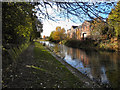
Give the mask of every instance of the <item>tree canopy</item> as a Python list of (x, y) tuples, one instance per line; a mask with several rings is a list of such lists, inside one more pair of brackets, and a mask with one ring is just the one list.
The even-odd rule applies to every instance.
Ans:
[(113, 10), (112, 8), (112, 10), (108, 17), (108, 22), (110, 26), (114, 28), (115, 32), (115, 36), (117, 37), (120, 36), (120, 0), (115, 7)]
[(98, 36), (107, 34), (108, 28), (108, 26), (106, 22), (98, 18), (96, 18), (92, 21), (91, 28), (91, 34), (93, 35), (97, 35)]
[(2, 32), (3, 46), (7, 45), (8, 44), (19, 44), (27, 42), (32, 40), (40, 34), (37, 31), (38, 24), (37, 26), (38, 23), (41, 27), (42, 29), (42, 24), (40, 21), (39, 24), (37, 18), (34, 14), (36, 13), (31, 10), (34, 8), (32, 4), (25, 2), (15, 2), (17, 3), (11, 2), (3, 2), (2, 5)]
[(51, 32), (50, 39), (52, 41), (60, 41), (64, 39), (65, 39), (65, 29), (60, 27), (61, 26), (57, 26), (55, 31)]

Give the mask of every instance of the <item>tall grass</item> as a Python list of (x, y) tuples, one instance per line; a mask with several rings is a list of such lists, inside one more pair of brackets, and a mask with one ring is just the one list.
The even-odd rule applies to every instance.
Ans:
[(23, 43), (25, 44), (17, 45), (9, 45), (9, 48), (8, 49), (2, 48), (2, 65), (3, 63), (2, 68), (4, 69), (9, 67), (12, 63), (16, 63), (17, 61), (17, 59), (22, 52), (31, 44), (29, 43)]

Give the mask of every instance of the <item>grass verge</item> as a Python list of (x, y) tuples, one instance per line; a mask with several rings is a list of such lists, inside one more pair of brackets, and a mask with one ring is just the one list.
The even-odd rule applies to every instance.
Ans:
[[(36, 62), (36, 65), (32, 66), (29, 67), (36, 69), (36, 72), (33, 73), (37, 75), (36, 76), (40, 78), (38, 82), (38, 83), (40, 83), (44, 85), (45, 87), (50, 88), (79, 88), (84, 87), (84, 83), (83, 82), (79, 80), (79, 78), (75, 76), (63, 65), (55, 58), (45, 49), (44, 48), (42, 45), (39, 44), (41, 43), (35, 42), (34, 53), (35, 58)], [(39, 87), (39, 85), (40, 84), (36, 85), (36, 87)]]

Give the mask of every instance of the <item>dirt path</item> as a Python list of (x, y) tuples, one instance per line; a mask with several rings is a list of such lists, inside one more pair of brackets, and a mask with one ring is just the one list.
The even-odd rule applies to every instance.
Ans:
[(34, 45), (30, 45), (27, 50), (23, 51), (25, 52), (20, 55), (20, 59), (18, 60), (20, 60), (17, 64), (17, 66), (15, 72), (14, 71), (13, 75), (11, 75), (12, 78), (10, 83), (8, 83), (7, 87), (10, 88), (8, 87), (12, 88), (16, 88), (23, 87), (23, 88), (32, 87), (32, 83), (34, 79), (32, 79), (36, 77), (35, 76), (34, 77), (32, 73), (31, 75), (32, 69), (27, 67), (27, 65), (31, 65), (35, 64), (34, 57), (33, 48), (34, 50)]

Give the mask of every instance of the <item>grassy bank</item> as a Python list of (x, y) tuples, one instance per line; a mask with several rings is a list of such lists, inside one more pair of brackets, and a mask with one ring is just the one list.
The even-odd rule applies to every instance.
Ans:
[(65, 42), (65, 46), (66, 45), (70, 47), (84, 49), (86, 49), (89, 50), (87, 49), (94, 50), (109, 51), (120, 51), (120, 47), (119, 49), (120, 44), (120, 40), (112, 40), (114, 39), (106, 40), (97, 40), (99, 41), (92, 40), (86, 39), (88, 40), (80, 40), (82, 41), (78, 40), (68, 40)]
[(82, 84), (85, 84), (76, 77), (63, 65), (51, 55), (48, 51), (44, 49), (44, 47), (39, 44), (40, 43), (35, 42), (35, 46), (34, 50), (35, 58), (37, 66), (32, 66), (33, 68), (37, 70), (37, 71), (36, 75), (40, 78), (40, 82), (45, 84), (44, 85), (44, 86), (49, 87), (55, 88), (59, 87), (64, 88), (64, 87), (77, 88), (83, 87), (84, 85)]
[(7, 48), (2, 48), (2, 71), (3, 69), (2, 73), (2, 77), (3, 83), (7, 83), (11, 81), (11, 76), (9, 76), (13, 73), (14, 73), (15, 70), (17, 66), (18, 62), (22, 61), (19, 59), (19, 57), (28, 47), (31, 43), (29, 42), (27, 43), (26, 43), (19, 45), (8, 45)]
[(91, 49), (95, 47), (95, 41), (91, 40), (81, 40), (83, 41), (77, 40), (67, 40), (64, 44), (70, 47), (77, 48), (87, 49)]
[[(40, 43), (36, 42), (33, 44), (29, 45), (29, 47), (23, 52), (22, 53), (19, 57), (19, 61), (17, 62), (17, 66), (11, 66), (14, 68), (12, 68), (6, 72), (2, 73), (4, 74), (3, 78), (2, 83), (3, 88), (7, 87), (8, 88), (81, 88), (86, 87), (86, 84), (77, 77), (75, 76), (62, 64), (45, 49), (44, 48)], [(6, 76), (8, 77), (5, 77)]]
[(29, 43), (25, 43), (20, 45), (10, 45), (6, 47), (8, 48), (3, 48), (2, 51), (2, 60), (3, 62), (2, 61), (3, 65), (2, 68), (5, 69), (9, 68), (10, 65), (17, 62), (17, 59), (22, 52), (30, 45), (30, 41)]

